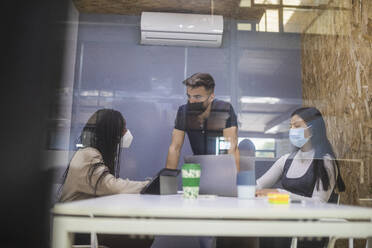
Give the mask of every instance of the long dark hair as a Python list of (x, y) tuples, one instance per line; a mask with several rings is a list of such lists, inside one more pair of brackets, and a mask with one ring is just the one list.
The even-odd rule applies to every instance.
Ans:
[[(104, 165), (108, 167), (108, 169), (102, 173), (93, 187), (96, 196), (97, 187), (103, 178), (109, 173), (113, 175), (117, 178), (119, 176), (120, 168), (119, 164), (120, 152), (120, 146), (119, 146), (123, 133), (126, 128), (126, 123), (124, 118), (119, 111), (111, 109), (100, 109), (91, 116), (85, 125), (78, 140), (82, 144), (84, 148), (88, 147), (92, 147), (98, 150), (101, 154), (103, 158), (103, 161), (98, 163), (92, 164), (88, 171), (87, 179), (91, 185), (92, 181), (92, 177), (94, 172), (99, 166)], [(69, 170), (70, 162), (63, 176), (63, 183), (61, 189), (65, 181)]]
[[(334, 159), (335, 165), (334, 169), (335, 171), (335, 175), (337, 175), (336, 182), (337, 189), (341, 192), (345, 191), (345, 185), (341, 177), (338, 163), (336, 159), (336, 156), (330, 143), (327, 136), (325, 123), (322, 115), (319, 110), (313, 107), (304, 107), (296, 110), (291, 114), (291, 118), (292, 116), (297, 115), (302, 118), (310, 128), (312, 137), (310, 139), (312, 146), (315, 151), (313, 163), (314, 163), (314, 171), (317, 185), (317, 189), (319, 189), (319, 180), (321, 180), (324, 190), (328, 190), (330, 186), (330, 182), (327, 171), (324, 166), (324, 161), (323, 159), (326, 154), (329, 154)], [(300, 148), (296, 148), (297, 150)]]

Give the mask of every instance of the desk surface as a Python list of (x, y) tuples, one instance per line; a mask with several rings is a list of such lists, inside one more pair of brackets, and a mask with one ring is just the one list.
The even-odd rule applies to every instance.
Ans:
[(215, 197), (209, 198), (201, 197), (195, 200), (182, 199), (182, 195), (138, 195), (122, 194), (66, 203), (56, 204), (52, 212), (57, 215), (88, 216), (114, 216), (129, 217), (172, 218), (231, 219), (302, 219), (335, 218), (365, 220), (372, 221), (372, 208), (367, 208), (352, 206), (306, 202), (300, 203), (292, 203), (288, 205), (273, 205), (268, 203), (266, 198), (257, 198), (253, 200), (246, 200), (230, 197)]

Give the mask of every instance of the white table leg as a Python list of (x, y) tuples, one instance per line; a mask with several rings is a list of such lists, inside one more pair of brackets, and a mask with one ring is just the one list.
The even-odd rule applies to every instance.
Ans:
[(327, 248), (334, 248), (335, 244), (335, 243), (337, 239), (336, 237), (330, 237), (328, 243)]
[(74, 237), (74, 233), (69, 233), (64, 227), (63, 223), (56, 221), (54, 221), (53, 231), (52, 248), (71, 248), (72, 246), (73, 241)]
[(353, 248), (353, 243), (354, 239), (353, 238), (349, 238), (348, 241), (349, 245), (348, 243), (349, 247), (348, 245), (349, 248)]
[(291, 242), (291, 244), (290, 248), (297, 248), (297, 244), (298, 238), (296, 237), (292, 237)]

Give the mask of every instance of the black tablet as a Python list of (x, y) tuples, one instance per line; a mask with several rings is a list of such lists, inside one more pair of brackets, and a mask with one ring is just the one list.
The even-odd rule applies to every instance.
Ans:
[(177, 177), (181, 171), (182, 170), (174, 169), (163, 168), (157, 173), (155, 177), (153, 177), (151, 181), (142, 189), (140, 193), (143, 194), (154, 194), (159, 195), (160, 193), (160, 176), (166, 176)]

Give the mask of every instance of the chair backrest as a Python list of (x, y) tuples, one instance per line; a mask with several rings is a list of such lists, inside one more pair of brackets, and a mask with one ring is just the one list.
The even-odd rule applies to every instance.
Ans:
[(336, 193), (333, 191), (328, 201), (328, 203), (334, 203), (338, 205), (339, 204), (340, 194)]

